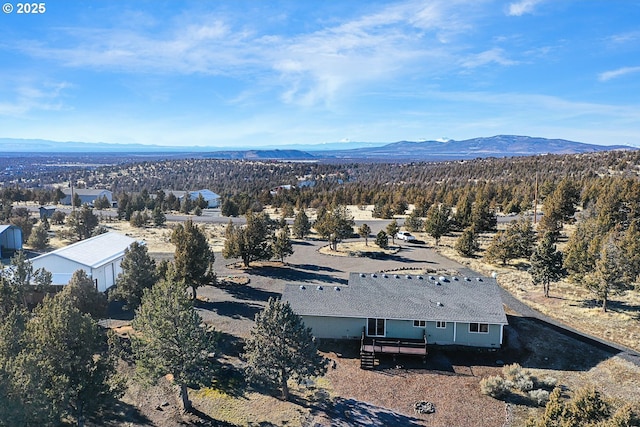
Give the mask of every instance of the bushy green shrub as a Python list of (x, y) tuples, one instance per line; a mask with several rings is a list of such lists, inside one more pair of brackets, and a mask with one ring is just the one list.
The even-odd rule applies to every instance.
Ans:
[(546, 405), (546, 404), (549, 400), (549, 395), (550, 395), (549, 391), (541, 389), (536, 389), (528, 392), (528, 394), (531, 400), (537, 403), (537, 405), (542, 406)]
[(497, 398), (504, 396), (508, 391), (510, 387), (508, 383), (505, 379), (500, 376), (490, 376), (486, 378), (483, 378), (480, 382), (480, 387), (481, 393), (492, 397)]

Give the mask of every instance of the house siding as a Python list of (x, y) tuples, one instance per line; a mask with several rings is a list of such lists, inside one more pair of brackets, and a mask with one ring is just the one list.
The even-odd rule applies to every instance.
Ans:
[(458, 323), (456, 326), (456, 338), (454, 344), (481, 347), (500, 347), (501, 345), (502, 329), (503, 325), (495, 324), (489, 324), (489, 333), (473, 333), (469, 332), (469, 323)]
[(363, 331), (366, 325), (366, 319), (352, 318), (309, 316), (304, 315), (302, 318), (306, 326), (311, 328), (313, 335), (319, 338), (342, 339), (360, 339)]
[(427, 321), (427, 342), (430, 344), (447, 345), (454, 344), (454, 332), (455, 322), (446, 322), (446, 328), (436, 328), (436, 321)]
[(413, 326), (413, 320), (387, 320), (386, 325), (386, 337), (404, 339), (423, 339), (424, 337), (425, 328)]

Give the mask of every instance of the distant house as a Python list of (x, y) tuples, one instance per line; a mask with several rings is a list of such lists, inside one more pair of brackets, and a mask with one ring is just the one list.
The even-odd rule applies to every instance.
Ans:
[(53, 285), (66, 285), (76, 270), (82, 269), (93, 279), (97, 289), (102, 292), (114, 285), (118, 275), (122, 270), (120, 264), (124, 256), (124, 251), (136, 240), (121, 234), (113, 232), (109, 232), (70, 245), (31, 259), (32, 264), (34, 269), (43, 268), (52, 273)]
[(210, 190), (206, 189), (200, 189), (202, 190), (190, 191), (185, 191), (163, 190), (167, 195), (171, 193), (181, 202), (188, 193), (190, 201), (195, 201), (199, 196), (201, 194), (207, 203), (207, 208), (216, 208), (220, 206), (220, 196)]
[(291, 189), (295, 188), (295, 186), (288, 184), (284, 184), (286, 185), (281, 185), (277, 187), (270, 189), (270, 193), (271, 195), (275, 195), (280, 192), (287, 190), (291, 190)]
[(49, 219), (50, 218), (51, 218), (57, 207), (53, 206), (41, 206), (39, 209), (40, 219), (42, 220), (45, 218)]
[(62, 190), (65, 195), (65, 197), (60, 200), (60, 203), (64, 205), (72, 205), (72, 199), (76, 193), (80, 198), (82, 204), (86, 204), (93, 205), (96, 199), (100, 198), (105, 196), (109, 202), (112, 207), (113, 205), (113, 195), (111, 191), (103, 189), (76, 189), (66, 188)]
[(23, 239), (22, 229), (20, 227), (13, 225), (0, 225), (0, 257), (4, 258), (10, 256), (14, 252), (22, 249)]
[(503, 342), (503, 331), (507, 321), (496, 280), (484, 277), (452, 277), (420, 275), (402, 275), (387, 273), (350, 273), (348, 285), (287, 285), (282, 298), (290, 303), (293, 310), (300, 315), (316, 337), (336, 339), (362, 339), (376, 339), (380, 342), (391, 339), (396, 341), (409, 340), (422, 341), (426, 344), (471, 346), (476, 347), (499, 348)]

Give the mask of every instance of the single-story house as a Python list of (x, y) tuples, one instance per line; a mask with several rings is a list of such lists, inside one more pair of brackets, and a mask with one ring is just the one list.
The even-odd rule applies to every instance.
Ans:
[(468, 270), (468, 275), (463, 277), (451, 276), (405, 275), (386, 273), (351, 273), (347, 285), (288, 284), (281, 299), (289, 302), (293, 310), (303, 318), (305, 324), (312, 329), (314, 336), (320, 338), (343, 339), (362, 339), (366, 338), (422, 341), (426, 344), (499, 348), (503, 342), (504, 327), (507, 321), (497, 283), (493, 278), (479, 277)]
[(62, 190), (65, 195), (65, 197), (59, 201), (64, 205), (72, 205), (72, 199), (76, 193), (80, 198), (82, 204), (86, 204), (93, 205), (96, 199), (100, 198), (105, 196), (109, 202), (112, 207), (113, 205), (113, 195), (111, 191), (104, 189), (76, 189), (66, 188)]
[(52, 273), (52, 285), (67, 285), (75, 271), (82, 269), (93, 279), (98, 290), (103, 291), (114, 285), (117, 277), (122, 271), (120, 264), (124, 256), (125, 251), (136, 239), (114, 232), (107, 232), (36, 257), (31, 260), (34, 269), (43, 268)]
[(20, 227), (13, 225), (0, 225), (0, 257), (10, 256), (9, 255), (14, 252), (22, 249), (23, 239), (22, 229)]
[(199, 196), (201, 194), (207, 203), (207, 208), (216, 208), (220, 206), (220, 198), (222, 197), (208, 189), (200, 189), (202, 190), (190, 191), (163, 190), (165, 193), (167, 195), (171, 193), (177, 198), (182, 201), (184, 197), (188, 194), (191, 201), (195, 201)]
[(53, 213), (57, 210), (55, 206), (40, 206), (39, 209), (40, 218), (42, 221), (45, 217), (46, 218), (48, 219), (52, 217)]

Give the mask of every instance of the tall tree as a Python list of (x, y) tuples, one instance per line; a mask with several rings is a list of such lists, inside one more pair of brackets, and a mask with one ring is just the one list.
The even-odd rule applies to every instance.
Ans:
[(497, 218), (495, 213), (491, 210), (489, 201), (484, 192), (478, 192), (472, 207), (471, 218), (471, 223), (476, 233), (486, 232), (495, 230), (497, 226)]
[(28, 243), (33, 249), (40, 250), (46, 249), (49, 243), (49, 238), (48, 234), (47, 227), (44, 222), (43, 222), (33, 229), (32, 233), (28, 240)]
[(74, 272), (69, 282), (59, 294), (67, 303), (75, 306), (80, 312), (88, 314), (94, 319), (97, 320), (105, 316), (107, 309), (107, 299), (104, 293), (98, 291), (93, 281), (84, 270), (80, 269)]
[(353, 228), (355, 224), (353, 217), (349, 213), (346, 207), (342, 205), (338, 205), (330, 211), (326, 211), (323, 215), (319, 214), (317, 219), (314, 224), (314, 227), (321, 236), (329, 241), (332, 250), (337, 250), (337, 244), (342, 240), (349, 237), (353, 234)]
[(395, 219), (394, 219), (387, 225), (386, 230), (387, 235), (391, 236), (393, 244), (395, 244), (395, 237), (400, 230), (400, 228)]
[(78, 240), (83, 240), (91, 237), (94, 231), (97, 227), (99, 223), (98, 217), (94, 214), (92, 209), (87, 205), (83, 205), (82, 208), (71, 213), (67, 218), (67, 223), (72, 233), (76, 236)]
[(284, 263), (284, 258), (288, 256), (293, 254), (293, 248), (291, 240), (289, 236), (290, 233), (288, 225), (286, 225), (278, 231), (275, 236), (273, 243), (273, 255), (281, 260), (282, 263)]
[(566, 271), (563, 266), (563, 254), (557, 250), (554, 241), (554, 236), (550, 233), (545, 233), (532, 255), (530, 260), (531, 264), (530, 272), (534, 285), (542, 284), (545, 297), (549, 298), (550, 283), (555, 282), (559, 280), (566, 275)]
[(173, 231), (171, 237), (171, 241), (175, 246), (174, 261), (175, 265), (176, 279), (186, 287), (191, 287), (194, 301), (197, 296), (197, 288), (204, 285), (211, 284), (215, 279), (215, 274), (213, 270), (214, 254), (207, 240), (204, 229), (196, 225), (189, 219), (183, 224), (179, 224)]
[(294, 313), (288, 302), (282, 302), (274, 298), (270, 298), (264, 310), (256, 315), (255, 324), (245, 345), (244, 357), (247, 361), (247, 372), (250, 378), (265, 382), (281, 389), (283, 399), (288, 400), (289, 396), (288, 379), (302, 379), (314, 376), (320, 376), (326, 374), (327, 360), (318, 353), (318, 346), (312, 335), (310, 328), (305, 327), (301, 317)]
[(155, 261), (149, 255), (147, 246), (138, 242), (134, 242), (125, 250), (124, 257), (121, 262), (121, 266), (122, 272), (117, 276), (115, 288), (109, 294), (109, 299), (125, 301), (125, 308), (131, 310), (136, 309), (140, 304), (144, 290), (150, 288), (157, 282), (158, 278)]
[(607, 305), (611, 296), (621, 294), (632, 288), (632, 284), (627, 281), (627, 274), (625, 270), (625, 262), (624, 253), (619, 244), (614, 233), (612, 233), (603, 241), (599, 258), (596, 262), (594, 272), (585, 278), (585, 285), (598, 299), (601, 303), (603, 312), (607, 312)]
[(358, 233), (360, 237), (365, 239), (365, 246), (368, 246), (368, 238), (371, 232), (371, 229), (366, 223), (364, 224), (358, 228)]
[(194, 308), (191, 300), (187, 297), (181, 284), (171, 278), (162, 280), (151, 288), (145, 290), (139, 307), (132, 323), (135, 333), (132, 337), (132, 348), (136, 359), (139, 372), (152, 381), (171, 373), (174, 382), (179, 386), (182, 405), (185, 412), (192, 408), (188, 393), (188, 386), (207, 385), (211, 383), (215, 371), (212, 357), (215, 351), (215, 332), (206, 330), (202, 325), (202, 320)]
[(0, 313), (7, 313), (15, 309), (28, 309), (27, 295), (35, 290), (41, 291), (46, 290), (52, 281), (52, 277), (51, 273), (42, 268), (34, 270), (33, 265), (26, 256), (23, 251), (19, 251), (11, 258), (9, 268), (0, 270), (0, 303)]
[(423, 230), (424, 226), (424, 222), (420, 215), (420, 210), (414, 209), (405, 220), (404, 225), (407, 230), (411, 232), (417, 232)]
[(450, 231), (451, 225), (451, 208), (443, 204), (438, 205), (432, 205), (429, 209), (425, 221), (425, 231), (435, 239), (436, 246), (438, 246), (441, 237)]
[(265, 213), (261, 213), (255, 214), (250, 210), (246, 212), (246, 224), (243, 226), (235, 226), (230, 220), (225, 233), (225, 241), (222, 254), (226, 258), (233, 258), (238, 257), (242, 259), (244, 267), (249, 267), (251, 262), (270, 259), (273, 255), (273, 249), (270, 241), (272, 234), (271, 221)]
[(308, 217), (305, 212), (304, 209), (300, 209), (296, 215), (294, 220), (293, 227), (293, 233), (296, 238), (300, 239), (304, 239), (305, 236), (308, 235), (311, 229), (311, 224)]
[(504, 266), (510, 260), (518, 258), (529, 258), (532, 253), (535, 241), (535, 233), (530, 222), (524, 219), (513, 221), (508, 225), (506, 230), (497, 232), (484, 255), (490, 261), (500, 260)]

